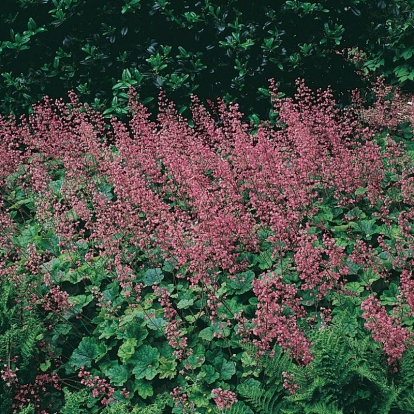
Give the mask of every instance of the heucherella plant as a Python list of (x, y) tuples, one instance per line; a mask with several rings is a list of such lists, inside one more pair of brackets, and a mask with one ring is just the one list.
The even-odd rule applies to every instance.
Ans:
[(192, 120), (183, 119), (162, 93), (155, 122), (132, 89), (129, 94), (129, 123), (112, 118), (111, 124), (70, 92), (69, 102), (44, 100), (27, 119), (0, 118), (0, 239), (1, 413), (205, 413), (394, 412), (414, 410), (413, 294), (414, 208), (412, 131), (390, 120), (390, 105), (380, 93), (377, 108), (389, 111), (372, 126), (362, 123), (359, 104), (340, 110), (329, 91), (313, 92), (299, 79), (296, 97), (282, 98), (272, 80), (269, 91), (275, 109), (275, 123), (263, 122), (257, 128), (246, 123), (236, 104), (227, 106), (220, 99), (208, 109), (193, 96)]

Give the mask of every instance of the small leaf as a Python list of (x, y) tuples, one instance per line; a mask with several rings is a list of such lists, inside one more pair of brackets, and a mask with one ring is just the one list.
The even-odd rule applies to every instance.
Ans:
[(213, 366), (208, 364), (204, 364), (201, 368), (201, 372), (205, 375), (203, 375), (204, 380), (207, 384), (211, 384), (215, 381), (220, 377), (219, 373), (216, 372)]
[(360, 283), (356, 282), (350, 282), (346, 284), (344, 290), (347, 291), (359, 294), (365, 291), (365, 289)]
[(117, 332), (117, 326), (111, 321), (106, 320), (106, 321), (99, 326), (99, 330), (101, 331), (101, 334), (98, 339), (108, 339), (115, 335)]
[(40, 368), (42, 372), (46, 372), (51, 366), (51, 362), (52, 361), (48, 360), (44, 363), (40, 364)]
[(247, 292), (252, 289), (252, 283), (255, 277), (255, 273), (254, 272), (249, 270), (249, 271), (234, 275), (234, 278), (230, 279), (229, 282), (229, 287), (234, 290), (234, 293), (238, 294), (242, 294)]
[(397, 297), (399, 293), (399, 291), (398, 287), (394, 282), (390, 283), (389, 288), (385, 291), (383, 293), (380, 298), (380, 301), (382, 305), (394, 305), (397, 301)]
[(363, 187), (358, 187), (360, 188), (356, 189), (354, 194), (357, 195), (365, 194), (367, 192), (367, 188)]
[(220, 374), (220, 378), (223, 380), (228, 380), (232, 378), (232, 377), (236, 372), (235, 364), (233, 362), (225, 360), (222, 356), (220, 356), (215, 359), (215, 364), (214, 364), (217, 370)]
[(161, 318), (150, 318), (146, 321), (146, 325), (149, 329), (156, 330), (162, 330), (165, 324), (165, 320)]

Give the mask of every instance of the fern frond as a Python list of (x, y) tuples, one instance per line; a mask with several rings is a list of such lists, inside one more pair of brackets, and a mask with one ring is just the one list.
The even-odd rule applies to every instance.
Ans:
[(18, 414), (35, 414), (35, 409), (33, 405), (34, 404), (30, 404), (18, 412)]
[[(273, 357), (263, 356), (258, 359), (258, 366), (262, 368), (262, 375), (261, 382), (251, 378), (237, 388), (238, 392), (253, 409), (255, 414), (265, 413), (266, 414), (279, 413), (282, 406), (284, 395), (287, 393), (283, 386), (283, 372), (296, 373), (297, 368), (287, 353), (279, 346), (275, 344)], [(253, 344), (243, 344), (244, 350), (252, 355), (257, 351)]]
[(85, 389), (79, 391), (73, 392), (69, 391), (67, 388), (63, 388), (64, 394), (65, 405), (60, 409), (60, 414), (73, 414), (77, 413), (82, 414), (86, 414), (87, 410), (86, 408), (88, 403), (91, 399), (90, 397), (90, 393)]
[(409, 412), (414, 412), (414, 348), (410, 347), (404, 352), (403, 357), (400, 363), (397, 379), (396, 393), (397, 395), (395, 401), (396, 401), (395, 405), (400, 409)]
[(36, 325), (34, 326), (29, 326), (24, 328), (21, 333), (21, 343), (20, 347), (21, 353), (24, 359), (29, 359), (33, 356), (36, 349), (35, 347), (36, 341), (36, 337), (41, 333), (42, 329), (40, 325)]
[(339, 317), (330, 325), (315, 333), (312, 339), (314, 359), (308, 366), (302, 368), (302, 376), (307, 380), (298, 382), (301, 386), (296, 394), (285, 397), (285, 401), (302, 408), (304, 413), (335, 412), (356, 413), (365, 412), (388, 413), (396, 395), (388, 383), (386, 362), (381, 351), (370, 336), (354, 338), (348, 335), (345, 324), (349, 315), (343, 318)]
[(234, 404), (230, 408), (226, 410), (226, 414), (255, 414), (248, 406), (241, 401), (239, 401)]
[(343, 410), (338, 408), (335, 404), (327, 404), (324, 402), (319, 402), (312, 407), (308, 409), (305, 409), (305, 414), (343, 414)]

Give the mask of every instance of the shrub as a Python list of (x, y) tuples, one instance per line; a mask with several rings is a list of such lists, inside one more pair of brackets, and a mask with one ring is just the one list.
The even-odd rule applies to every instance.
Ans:
[[(2, 72), (0, 113), (24, 113), (45, 94), (54, 98), (65, 95), (67, 90), (74, 89), (79, 96), (109, 117), (113, 115), (121, 117), (126, 114), (127, 93), (130, 86), (139, 87), (142, 100), (155, 112), (159, 89), (164, 88), (182, 111), (189, 115), (190, 94), (195, 93), (203, 100), (222, 96), (228, 101), (238, 101), (242, 109), (254, 119), (266, 117), (269, 110), (267, 80), (275, 76), (281, 83), (283, 92), (294, 93), (294, 78), (304, 77), (311, 86), (325, 88), (330, 84), (338, 94), (362, 86), (353, 62), (341, 50), (356, 47), (367, 54), (365, 67), (369, 72), (384, 71), (387, 76), (395, 72), (400, 82), (410, 78), (409, 66), (401, 66), (401, 59), (411, 60), (409, 6), (401, 0), (381, 2), (373, 6), (371, 1), (322, 1), (314, 3), (299, 1), (283, 1), (278, 4), (228, 1), (224, 3), (207, 0), (196, 2), (182, 2), (125, 0), (121, 2), (85, 0), (62, 0), (44, 1), (23, 0), (6, 2), (1, 11), (0, 46)], [(390, 13), (393, 7), (401, 10), (400, 14)], [(387, 57), (391, 53), (397, 60), (395, 64)], [(382, 40), (379, 46), (373, 32)], [(387, 63), (374, 64), (383, 58)]]
[(411, 2), (404, 1), (379, 1), (378, 6), (383, 9), (383, 14), (385, 18), (371, 23), (372, 32), (377, 42), (373, 43), (368, 42), (362, 55), (361, 68), (367, 73), (371, 73), (384, 75), (389, 83), (402, 85), (409, 91), (414, 91), (413, 85), (414, 75), (414, 46), (412, 41), (414, 32), (414, 17)]
[[(8, 331), (17, 335), (23, 332), (28, 319), (12, 316), (29, 314), (32, 325), (41, 320), (26, 359), (17, 348), (2, 345), (0, 357), (13, 362), (13, 372), (17, 374), (6, 397), (14, 403), (4, 413), (32, 408), (49, 412), (137, 412), (205, 413), (223, 408), (232, 412), (303, 412), (363, 410), (367, 408), (413, 410), (412, 342), (413, 338), (412, 253), (414, 249), (413, 208), (413, 168), (411, 142), (402, 136), (399, 127), (389, 121), (375, 129), (364, 126), (358, 118), (358, 107), (339, 110), (329, 91), (314, 94), (299, 80), (296, 98), (281, 99), (273, 83), (269, 91), (278, 117), (274, 128), (263, 122), (255, 133), (243, 120), (236, 104), (228, 107), (219, 99), (216, 106), (216, 119), (193, 97), (191, 126), (161, 94), (158, 121), (149, 121), (150, 114), (130, 90), (128, 124), (112, 118), (109, 131), (102, 115), (80, 103), (72, 92), (69, 104), (45, 99), (26, 120), (1, 119), (1, 158), (7, 160), (1, 171), (1, 298), (9, 291), (10, 304), (2, 307)], [(18, 371), (30, 359), (31, 369)]]

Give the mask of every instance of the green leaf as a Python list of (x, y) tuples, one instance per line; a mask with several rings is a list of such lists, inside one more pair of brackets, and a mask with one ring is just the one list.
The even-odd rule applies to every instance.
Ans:
[(73, 367), (76, 370), (82, 367), (91, 367), (92, 362), (105, 354), (106, 350), (105, 345), (98, 343), (96, 338), (84, 337), (80, 343), (78, 347), (73, 353), (69, 361), (69, 366)]
[(228, 380), (232, 378), (232, 377), (236, 372), (235, 362), (225, 360), (221, 354), (214, 359), (214, 366), (219, 373), (222, 380)]
[(397, 301), (397, 297), (399, 293), (399, 291), (398, 287), (394, 282), (390, 283), (389, 288), (385, 291), (383, 293), (380, 298), (380, 303), (385, 306), (386, 305), (391, 305), (391, 306), (395, 305)]
[(344, 290), (347, 291), (359, 294), (363, 292), (365, 289), (360, 283), (356, 282), (350, 282), (346, 284)]
[(362, 284), (365, 286), (370, 286), (376, 281), (380, 279), (380, 275), (376, 273), (370, 268), (367, 268), (363, 273), (363, 274), (360, 279)]
[(192, 354), (184, 361), (184, 365), (187, 366), (191, 366), (192, 369), (194, 369), (202, 366), (204, 362), (205, 358), (204, 356), (201, 357), (200, 355), (196, 354)]
[(52, 361), (48, 360), (44, 363), (40, 364), (40, 368), (42, 372), (46, 372), (51, 366), (51, 362)]
[(141, 379), (145, 378), (149, 380), (153, 379), (157, 373), (157, 369), (159, 365), (158, 359), (160, 355), (158, 350), (148, 345), (144, 345), (137, 351), (134, 358), (131, 362), (135, 364), (135, 366), (132, 372), (134, 373), (137, 379)]
[(215, 381), (220, 377), (219, 373), (217, 373), (212, 365), (206, 364), (201, 367), (202, 378), (203, 376), (204, 380), (207, 384), (211, 384)]
[(193, 305), (194, 303), (194, 299), (183, 299), (178, 302), (177, 307), (179, 309), (186, 309)]
[(365, 233), (367, 237), (369, 237), (375, 233), (377, 228), (376, 224), (375, 226), (376, 219), (371, 219), (373, 220), (362, 220), (358, 225), (358, 226), (361, 230), (361, 231)]
[(159, 268), (155, 268), (153, 269), (148, 269), (145, 273), (145, 277), (144, 275), (143, 281), (145, 285), (150, 286), (160, 283), (163, 280), (164, 276), (161, 269)]
[(83, 307), (84, 307), (90, 303), (93, 299), (93, 295), (76, 295), (78, 296), (73, 296), (69, 297), (68, 302), (75, 306), (70, 310), (75, 313), (80, 313)]
[(351, 315), (346, 315), (341, 319), (341, 323), (345, 333), (351, 337), (354, 337), (358, 332), (358, 324), (355, 317)]
[(117, 328), (116, 324), (112, 321), (107, 320), (100, 324), (95, 332), (99, 330), (100, 333), (101, 331), (101, 334), (98, 339), (108, 339), (115, 335), (117, 332)]
[(214, 334), (213, 336), (214, 331), (212, 327), (211, 326), (207, 326), (209, 327), (203, 329), (198, 335), (200, 338), (205, 340), (206, 341), (212, 341)]
[(141, 320), (136, 320), (136, 319), (130, 323), (126, 324), (124, 330), (119, 330), (118, 328), (117, 335), (117, 339), (135, 339), (137, 342), (135, 348), (141, 346), (144, 340), (149, 334), (148, 329), (145, 328), (145, 322)]
[(252, 289), (252, 283), (255, 277), (255, 273), (254, 272), (249, 270), (249, 271), (234, 275), (234, 278), (230, 279), (228, 284), (231, 289), (233, 289), (235, 294), (242, 294), (247, 292)]
[(161, 318), (157, 318), (151, 317), (146, 321), (146, 325), (149, 329), (154, 330), (162, 330), (165, 324), (165, 320)]
[(118, 355), (122, 362), (125, 363), (135, 354), (135, 348), (137, 344), (137, 340), (134, 338), (129, 338), (119, 347), (118, 354)]
[(158, 369), (159, 374), (159, 378), (162, 379), (166, 378), (171, 379), (176, 375), (177, 369), (176, 371), (177, 363), (175, 360), (168, 358), (164, 357), (160, 357), (159, 359), (160, 365)]
[(259, 264), (258, 265), (261, 270), (266, 270), (271, 268), (273, 264), (272, 261), (270, 253), (266, 251), (262, 251), (259, 255), (255, 255), (254, 258), (253, 265)]
[(139, 396), (144, 399), (153, 396), (153, 388), (150, 382), (140, 380), (136, 380), (134, 383), (134, 391), (137, 391)]
[(173, 264), (167, 261), (164, 261), (164, 263), (162, 269), (163, 270), (166, 272), (173, 272), (175, 268)]
[(128, 380), (129, 376), (129, 372), (125, 366), (123, 365), (119, 365), (116, 360), (114, 365), (109, 368), (105, 370), (105, 375), (110, 379), (111, 385), (120, 386), (121, 386)]
[(112, 187), (110, 184), (104, 183), (102, 183), (98, 185), (99, 190), (105, 195), (106, 195), (109, 200), (112, 200), (113, 198), (113, 196), (111, 192), (112, 191)]
[(211, 326), (213, 333), (215, 332), (218, 336), (224, 337), (228, 337), (230, 334), (230, 328), (226, 326), (223, 328), (221, 323), (215, 323), (215, 324)]
[(356, 189), (354, 194), (357, 195), (361, 195), (366, 193), (367, 192), (367, 188), (363, 187), (358, 187), (360, 188)]

